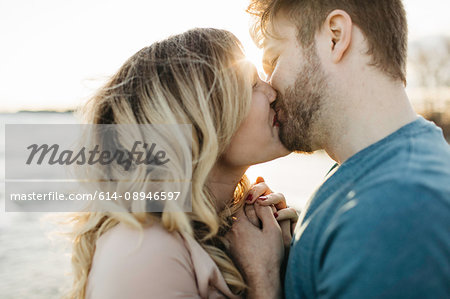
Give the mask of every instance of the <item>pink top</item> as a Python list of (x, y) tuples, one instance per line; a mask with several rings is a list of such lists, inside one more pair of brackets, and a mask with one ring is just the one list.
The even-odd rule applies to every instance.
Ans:
[(142, 242), (137, 248), (140, 232), (123, 224), (118, 224), (99, 238), (96, 244), (96, 248), (86, 288), (86, 298), (106, 298), (110, 299), (119, 298), (239, 298), (232, 294), (216, 264), (202, 247), (191, 236), (184, 234), (167, 232), (160, 224), (156, 224), (144, 230)]

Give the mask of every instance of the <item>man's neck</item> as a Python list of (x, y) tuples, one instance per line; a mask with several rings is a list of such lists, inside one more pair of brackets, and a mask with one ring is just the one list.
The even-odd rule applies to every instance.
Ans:
[(418, 116), (414, 111), (409, 101), (403, 86), (393, 84), (391, 85), (379, 86), (373, 84), (369, 86), (364, 86), (364, 90), (352, 95), (346, 94), (346, 99), (347, 103), (351, 103), (344, 113), (345, 118), (340, 119), (339, 129), (330, 130), (333, 132), (324, 148), (332, 159), (341, 164), (353, 155), (384, 138), (393, 133), (403, 126), (416, 120)]

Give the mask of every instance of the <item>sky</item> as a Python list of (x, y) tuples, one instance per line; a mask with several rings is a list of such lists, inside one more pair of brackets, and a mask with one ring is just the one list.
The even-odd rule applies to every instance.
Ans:
[[(2, 42), (0, 49), (0, 111), (34, 110), (49, 109), (63, 110), (77, 107), (89, 98), (127, 59), (140, 49), (172, 34), (179, 33), (194, 27), (214, 27), (230, 30), (243, 42), (248, 58), (256, 64), (260, 63), (261, 53), (253, 44), (248, 33), (249, 17), (244, 11), (248, 1), (242, 0), (139, 1), (135, 0), (120, 1), (108, 0), (18, 0), (12, 1), (0, 0), (0, 35)], [(450, 35), (450, 19), (447, 15), (450, 10), (450, 0), (404, 0), (409, 22), (410, 42), (432, 35)]]

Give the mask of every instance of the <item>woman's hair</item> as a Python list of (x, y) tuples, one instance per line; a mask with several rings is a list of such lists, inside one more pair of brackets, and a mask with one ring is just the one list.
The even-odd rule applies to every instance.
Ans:
[(227, 31), (207, 28), (191, 30), (145, 47), (130, 58), (98, 93), (86, 104), (84, 114), (90, 124), (192, 124), (192, 166), (190, 175), (191, 185), (192, 212), (182, 213), (165, 212), (159, 213), (135, 212), (129, 209), (127, 213), (101, 212), (88, 212), (74, 214), (70, 221), (74, 224), (72, 265), (73, 265), (74, 283), (68, 298), (84, 298), (87, 281), (97, 241), (100, 236), (120, 222), (140, 230), (156, 222), (160, 223), (167, 231), (190, 234), (208, 253), (219, 268), (231, 290), (236, 294), (245, 293), (246, 286), (242, 276), (225, 250), (224, 235), (230, 227), (232, 215), (242, 206), (242, 201), (249, 187), (248, 179), (244, 176), (239, 183), (235, 191), (235, 195), (226, 206), (225, 210), (218, 211), (214, 198), (207, 186), (207, 180), (211, 170), (229, 144), (232, 137), (249, 111), (252, 88), (255, 72), (245, 59), (240, 42), (233, 34)]

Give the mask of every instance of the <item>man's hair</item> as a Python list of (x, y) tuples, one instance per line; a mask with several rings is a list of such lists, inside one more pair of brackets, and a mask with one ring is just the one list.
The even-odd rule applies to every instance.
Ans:
[(353, 23), (359, 27), (365, 36), (368, 44), (368, 54), (372, 56), (371, 64), (377, 67), (395, 79), (400, 79), (406, 84), (407, 31), (406, 14), (401, 0), (252, 0), (246, 12), (256, 16), (252, 34), (257, 45), (261, 47), (265, 37), (269, 34), (273, 18), (280, 11), (286, 12), (291, 22), (297, 26), (299, 43), (304, 47), (311, 45), (314, 41), (315, 34), (321, 28), (327, 17), (334, 9), (341, 9), (348, 13)]

